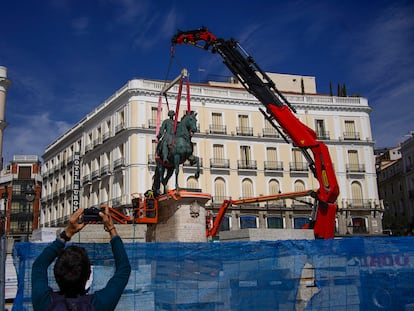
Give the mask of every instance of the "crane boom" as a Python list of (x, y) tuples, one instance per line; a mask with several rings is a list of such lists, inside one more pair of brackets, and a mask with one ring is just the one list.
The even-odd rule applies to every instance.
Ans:
[[(295, 146), (300, 148), (309, 164), (310, 169), (319, 183), (319, 188), (314, 196), (317, 201), (315, 217), (313, 226), (315, 237), (320, 238), (332, 238), (334, 234), (335, 219), (337, 207), (335, 203), (339, 194), (339, 188), (328, 148), (324, 143), (318, 140), (315, 131), (301, 122), (294, 114), (296, 112), (294, 108), (277, 88), (274, 83), (235, 39), (226, 40), (218, 38), (203, 26), (199, 29), (187, 31), (179, 31), (172, 39), (172, 44), (190, 44), (195, 46), (220, 55), (224, 63), (240, 82), (248, 92), (255, 96), (266, 108), (266, 118), (270, 121), (276, 121), (291, 140)], [(274, 127), (275, 123), (271, 122)]]

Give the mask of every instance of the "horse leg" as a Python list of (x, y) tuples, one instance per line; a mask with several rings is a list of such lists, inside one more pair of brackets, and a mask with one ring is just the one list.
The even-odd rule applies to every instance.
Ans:
[(161, 176), (160, 175), (160, 165), (158, 162), (156, 165), (154, 178), (153, 181), (152, 189), (154, 192), (154, 193), (158, 194), (160, 191)]
[(169, 167), (168, 166), (166, 175), (163, 181), (164, 187), (164, 193), (167, 193), (168, 187), (167, 185), (169, 180), (171, 177), (173, 173), (173, 167)]
[(177, 191), (179, 190), (178, 177), (179, 173), (180, 157), (177, 153), (174, 157), (175, 171), (176, 187)]
[(190, 163), (190, 165), (194, 165), (195, 162), (197, 165), (197, 169), (195, 174), (195, 178), (198, 179), (200, 175), (200, 161), (199, 157), (192, 155), (190, 155), (188, 159), (189, 159)]

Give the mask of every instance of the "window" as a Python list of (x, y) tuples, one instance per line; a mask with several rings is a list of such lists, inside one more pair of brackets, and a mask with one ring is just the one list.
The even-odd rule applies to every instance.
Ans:
[(213, 147), (213, 158), (215, 161), (215, 162), (219, 160), (224, 160), (224, 146), (220, 144), (214, 144)]
[(267, 170), (283, 170), (283, 164), (277, 160), (277, 149), (274, 147), (267, 147), (266, 150), (266, 159), (267, 159), (264, 164), (264, 169)]
[(151, 107), (151, 114), (149, 122), (149, 127), (151, 128), (155, 128), (156, 126), (158, 111), (159, 110), (155, 107)]
[(351, 172), (364, 172), (364, 165), (360, 165), (359, 163), (358, 154), (357, 150), (349, 150), (348, 153), (348, 160), (349, 162), (348, 167), (348, 171)]
[(103, 140), (105, 140), (109, 138), (111, 134), (111, 121), (110, 119), (105, 122), (103, 137)]
[(249, 120), (247, 115), (239, 115), (238, 118), (239, 125), (237, 129), (237, 133), (238, 135), (251, 136), (253, 135), (252, 129), (249, 126)]
[(323, 139), (327, 139), (329, 138), (329, 134), (326, 130), (325, 127), (324, 120), (315, 120), (315, 125), (317, 136), (318, 138)]
[(117, 116), (117, 121), (115, 129), (116, 133), (117, 133), (125, 128), (125, 119), (124, 112), (122, 109), (120, 112), (119, 110), (116, 116)]
[(346, 120), (345, 123), (345, 127), (344, 138), (345, 140), (349, 139), (350, 140), (359, 140), (359, 134), (360, 133), (356, 132), (355, 122), (352, 120)]
[(226, 197), (226, 187), (225, 182), (223, 178), (216, 178), (214, 182), (214, 199), (215, 203), (221, 203)]
[(240, 215), (240, 227), (241, 229), (252, 228), (257, 228), (257, 217), (255, 216), (242, 215), (241, 217)]
[(267, 147), (266, 150), (267, 159), (268, 161), (276, 163), (277, 161), (277, 149), (274, 147)]
[(196, 179), (193, 177), (189, 177), (187, 180), (187, 188), (192, 189), (197, 189), (199, 188), (197, 179)]
[(241, 164), (242, 167), (249, 167), (251, 163), (250, 164), (251, 159), (251, 155), (250, 146), (240, 146), (240, 150)]
[(304, 159), (302, 152), (299, 148), (296, 148), (292, 149), (292, 157), (291, 170), (296, 171), (307, 171), (307, 164)]
[(300, 192), (305, 191), (305, 185), (303, 181), (299, 180), (297, 180), (294, 184), (294, 191), (296, 192)]
[(279, 229), (283, 228), (283, 221), (282, 217), (278, 217), (270, 216), (272, 217), (267, 217), (267, 228), (272, 229)]
[(276, 130), (270, 122), (264, 117), (264, 121), (263, 136), (266, 137), (278, 137)]
[(213, 133), (226, 133), (225, 126), (223, 126), (223, 122), (222, 115), (221, 113), (212, 113), (212, 125), (210, 129), (210, 132)]
[(280, 193), (280, 186), (278, 181), (274, 179), (273, 179), (269, 181), (269, 194), (271, 195)]
[(306, 225), (309, 223), (309, 218), (305, 217), (295, 217), (294, 220), (294, 228), (297, 229), (301, 229)]
[(249, 179), (244, 179), (242, 182), (242, 194), (243, 198), (247, 198), (254, 197), (253, 188), (253, 184), (251, 180)]
[(19, 170), (18, 177), (20, 179), (30, 179), (31, 177), (31, 166), (19, 166)]
[(367, 233), (367, 229), (365, 220), (366, 219), (357, 217), (352, 219), (353, 233)]
[(248, 120), (248, 116), (246, 115), (239, 115), (238, 120), (239, 118), (239, 125), (242, 131), (244, 130), (242, 129), (247, 129), (249, 126)]
[(231, 221), (230, 223), (231, 218), (230, 217), (226, 215), (226, 217), (225, 215), (220, 226), (220, 231), (229, 231), (231, 227)]
[(361, 184), (358, 182), (352, 182), (351, 186), (352, 196), (352, 206), (357, 207), (362, 207), (363, 205), (363, 196)]

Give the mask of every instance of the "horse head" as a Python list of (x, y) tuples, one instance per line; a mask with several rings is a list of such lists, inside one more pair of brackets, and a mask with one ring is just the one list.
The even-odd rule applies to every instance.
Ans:
[(197, 126), (197, 117), (196, 119), (197, 113), (193, 111), (189, 112), (191, 113), (187, 113), (182, 117), (181, 122), (190, 133), (191, 137), (198, 129)]

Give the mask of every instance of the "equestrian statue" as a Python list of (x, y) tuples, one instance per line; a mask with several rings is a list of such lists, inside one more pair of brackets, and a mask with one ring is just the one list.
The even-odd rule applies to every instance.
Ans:
[(195, 174), (195, 178), (198, 179), (200, 174), (200, 162), (199, 157), (193, 155), (193, 145), (191, 140), (192, 136), (197, 130), (197, 123), (196, 114), (194, 111), (188, 112), (182, 117), (181, 121), (175, 123), (174, 120), (175, 112), (171, 109), (168, 114), (169, 118), (163, 121), (157, 138), (159, 139), (156, 149), (156, 167), (152, 189), (156, 195), (160, 193), (160, 186), (163, 185), (164, 195), (168, 189), (167, 185), (169, 180), (175, 171), (175, 179), (176, 189), (179, 189), (178, 183), (179, 165), (188, 160), (191, 165), (197, 164), (197, 169)]

